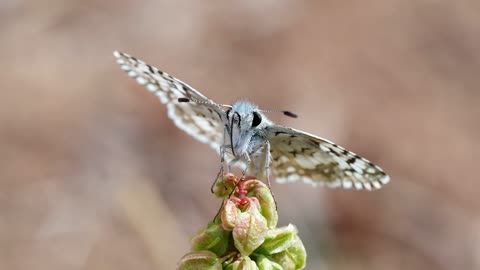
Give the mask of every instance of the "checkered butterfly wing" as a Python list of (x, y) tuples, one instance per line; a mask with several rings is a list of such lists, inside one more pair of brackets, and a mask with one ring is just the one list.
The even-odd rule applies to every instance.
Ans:
[(389, 182), (389, 178), (380, 167), (373, 164), (369, 161), (325, 139), (294, 129), (275, 125), (266, 128), (267, 139), (270, 143), (271, 151), (272, 171), (278, 182), (287, 182), (301, 180), (316, 185), (316, 184), (325, 185), (329, 187), (337, 187), (363, 189), (372, 190), (381, 188), (382, 185)]
[[(217, 151), (223, 143), (224, 121), (226, 121), (226, 115), (222, 108), (214, 102), (206, 97), (196, 90), (185, 83), (164, 72), (137, 59), (127, 54), (115, 51), (114, 54), (120, 67), (131, 77), (135, 79), (139, 84), (144, 86), (151, 92), (157, 95), (161, 102), (166, 105), (169, 116), (177, 126), (193, 137), (202, 142), (208, 144)], [(178, 98), (187, 98), (195, 102), (179, 102)]]

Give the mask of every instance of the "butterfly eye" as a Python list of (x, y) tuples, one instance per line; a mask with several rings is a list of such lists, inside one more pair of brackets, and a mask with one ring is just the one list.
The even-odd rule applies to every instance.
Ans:
[(257, 112), (253, 112), (253, 116), (252, 127), (256, 127), (257, 126), (261, 123), (262, 119), (261, 115)]

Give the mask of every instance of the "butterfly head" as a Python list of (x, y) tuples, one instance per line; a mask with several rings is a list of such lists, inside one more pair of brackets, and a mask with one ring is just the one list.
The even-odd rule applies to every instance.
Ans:
[(230, 137), (230, 142), (232, 146), (232, 151), (235, 156), (241, 156), (248, 152), (248, 150), (252, 136), (266, 125), (269, 123), (268, 119), (262, 114), (257, 105), (246, 101), (238, 101), (232, 105), (232, 107), (226, 112), (228, 120), (226, 125), (227, 131)]

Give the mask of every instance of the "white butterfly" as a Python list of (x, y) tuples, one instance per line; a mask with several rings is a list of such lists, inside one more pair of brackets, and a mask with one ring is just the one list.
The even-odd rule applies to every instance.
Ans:
[[(325, 139), (295, 129), (272, 124), (255, 104), (245, 101), (237, 101), (231, 106), (219, 105), (185, 83), (127, 54), (115, 51), (114, 54), (120, 67), (139, 83), (158, 96), (161, 102), (167, 106), (168, 115), (178, 127), (200, 141), (208, 144), (220, 153), (222, 160), (222, 169), (225, 157), (229, 166), (239, 161), (245, 163), (250, 172), (254, 172), (258, 179), (268, 179), (269, 167), (279, 182), (288, 182), (300, 180), (313, 184), (325, 185), (329, 187), (337, 187), (363, 189), (369, 190), (376, 189), (389, 182), (389, 176), (385, 174), (383, 170), (369, 161)], [(288, 115), (295, 116), (288, 112), (283, 112)]]

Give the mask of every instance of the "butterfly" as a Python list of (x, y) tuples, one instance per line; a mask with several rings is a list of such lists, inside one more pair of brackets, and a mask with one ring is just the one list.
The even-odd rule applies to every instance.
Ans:
[[(271, 171), (278, 182), (291, 182), (300, 180), (315, 185), (322, 185), (334, 188), (338, 187), (371, 190), (378, 189), (389, 182), (390, 178), (381, 168), (356, 154), (328, 140), (293, 128), (277, 125), (270, 121), (258, 106), (248, 101), (238, 101), (231, 105), (221, 105), (216, 103), (185, 83), (162, 71), (140, 60), (125, 53), (114, 51), (116, 61), (124, 71), (151, 92), (155, 94), (167, 108), (168, 115), (178, 127), (201, 142), (208, 144), (220, 153), (222, 164), (227, 163), (228, 167), (233, 164), (242, 164), (259, 179), (266, 179), (269, 183), (269, 172)], [(284, 110), (285, 115), (296, 117), (293, 113)]]

